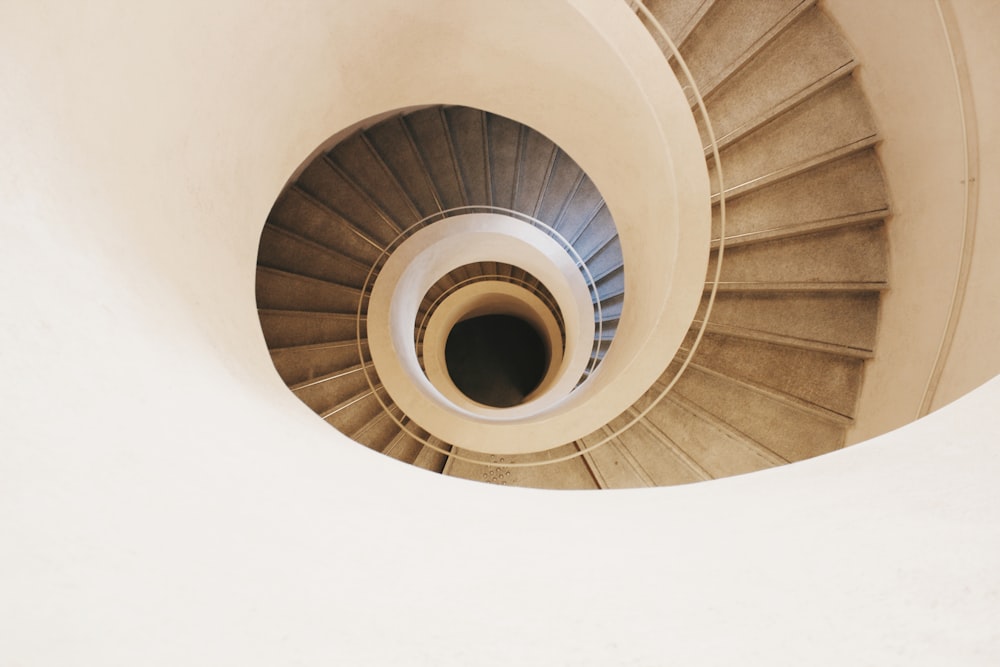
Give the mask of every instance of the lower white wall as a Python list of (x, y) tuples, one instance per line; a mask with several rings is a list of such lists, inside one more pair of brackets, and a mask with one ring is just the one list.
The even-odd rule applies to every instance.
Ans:
[(415, 5), (385, 2), (244, 7), (242, 3), (158, 7), (33, 3), (6, 10), (0, 30), (4, 172), (0, 184), (0, 281), (4, 296), (0, 348), (0, 663), (7, 665), (449, 665), (766, 664), (993, 665), (1000, 656), (995, 619), (1000, 611), (1000, 515), (997, 382), (899, 432), (826, 457), (762, 473), (684, 487), (600, 493), (551, 492), (490, 486), (432, 475), (369, 452), (334, 433), (286, 390), (270, 367), (253, 311), (253, 258), (260, 224), (281, 185), (324, 125), (348, 124), (330, 98), (298, 85), (314, 78), (301, 61), (302, 52), (315, 56), (338, 93), (379, 101), (350, 74), (360, 64), (321, 59), (337, 36), (374, 37), (387, 18)]

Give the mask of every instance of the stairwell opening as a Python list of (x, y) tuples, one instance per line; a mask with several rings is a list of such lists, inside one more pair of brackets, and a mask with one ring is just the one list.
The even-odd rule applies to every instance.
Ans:
[(470, 399), (484, 405), (501, 408), (517, 406), (538, 387), (547, 372), (550, 356), (543, 337), (532, 324), (516, 316), (501, 314), (492, 314), (468, 318), (457, 323), (449, 333), (445, 348), (445, 359), (449, 376), (459, 390)]

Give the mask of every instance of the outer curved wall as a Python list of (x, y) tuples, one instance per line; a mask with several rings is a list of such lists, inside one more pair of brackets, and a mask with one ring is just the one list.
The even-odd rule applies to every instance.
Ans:
[[(584, 494), (493, 487), (425, 473), (344, 442), (294, 398), (275, 377), (256, 331), (252, 292), (256, 234), (280, 185), (324, 130), (351, 122), (337, 100), (354, 99), (369, 111), (396, 106), (385, 91), (366, 89), (366, 50), (400, 42), (388, 25), (399, 25), (428, 45), (463, 37), (462, 22), (477, 20), (477, 3), (383, 1), (246, 8), (243, 2), (160, 6), (28, 2), (6, 8), (0, 26), (4, 171), (0, 184), (0, 279), (4, 292), (0, 394), (0, 663), (25, 665), (522, 664), (763, 664), (993, 665), (998, 659), (1000, 512), (996, 382), (921, 422), (879, 440), (793, 466), (687, 487)], [(318, 94), (313, 84), (321, 72), (329, 86)]]
[(969, 285), (958, 307), (958, 327), (949, 350), (942, 351), (940, 383), (931, 380), (948, 321), (963, 256), (963, 213), (966, 201), (962, 121), (963, 116), (942, 20), (934, 0), (907, 3), (905, 15), (895, 3), (873, 3), (862, 0), (823, 0), (823, 5), (848, 35), (862, 65), (857, 75), (871, 104), (884, 140), (878, 151), (891, 191), (893, 215), (887, 226), (891, 251), (890, 290), (884, 294), (876, 358), (868, 363), (855, 427), (847, 440), (857, 442), (902, 425), (919, 416), (926, 395), (935, 409), (1000, 373), (1000, 346), (995, 335), (1000, 328), (1000, 264), (996, 260), (1000, 239), (1000, 180), (997, 107), (1000, 102), (1000, 85), (995, 74), (1000, 68), (1000, 56), (994, 36), (1000, 31), (1000, 7), (986, 1), (940, 0), (953, 30), (959, 64), (968, 67), (971, 118), (980, 140), (972, 154), (978, 154), (980, 174), (974, 203), (979, 207)]

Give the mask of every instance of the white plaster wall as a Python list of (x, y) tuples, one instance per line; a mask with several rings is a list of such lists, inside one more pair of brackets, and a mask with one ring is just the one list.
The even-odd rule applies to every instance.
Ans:
[[(384, 109), (386, 93), (364, 88), (364, 47), (398, 42), (397, 30), (435, 40), (458, 36), (462, 21), (476, 18), (476, 3), (391, 3), (121, 5), (38, 2), (5, 7), (0, 25), (0, 149), (5, 157), (0, 184), (0, 277), (4, 307), (0, 347), (0, 664), (21, 666), (106, 665), (608, 665), (996, 664), (1000, 654), (996, 617), (1000, 611), (1000, 525), (997, 384), (879, 441), (769, 472), (686, 487), (587, 494), (494, 487), (423, 473), (340, 439), (284, 388), (269, 365), (253, 312), (253, 261), (260, 224), (285, 178), (326, 130), (354, 121), (337, 100), (353, 99), (355, 112)], [(329, 84), (317, 93), (317, 70)]]

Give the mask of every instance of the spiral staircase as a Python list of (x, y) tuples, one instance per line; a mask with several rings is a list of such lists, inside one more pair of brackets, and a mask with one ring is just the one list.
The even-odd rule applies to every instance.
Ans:
[[(632, 261), (641, 208), (661, 203), (657, 118), (686, 120), (685, 166), (704, 158), (679, 85), (669, 116), (641, 103), (670, 72), (638, 20), (619, 0), (530, 0), (506, 3), (303, 0), (293, 8), (222, 2), (195, 12), (182, 4), (97, 1), (81, 4), (11, 3), (1, 23), (5, 171), (0, 183), (5, 304), (0, 479), (0, 663), (7, 665), (345, 664), (360, 665), (983, 665), (998, 664), (1000, 477), (1000, 380), (975, 388), (1000, 370), (996, 286), (1000, 284), (998, 85), (1000, 13), (991, 0), (915, 0), (906, 4), (819, 0), (863, 64), (838, 84), (865, 90), (882, 139), (875, 151), (891, 194), (889, 290), (862, 289), (855, 274), (838, 280), (856, 291), (804, 290), (793, 267), (835, 265), (825, 249), (794, 260), (746, 264), (775, 278), (728, 274), (748, 255), (877, 226), (887, 201), (875, 178), (869, 198), (853, 164), (875, 166), (869, 147), (794, 174), (779, 170), (828, 152), (826, 123), (795, 158), (770, 151), (758, 183), (736, 172), (752, 137), (772, 137), (810, 109), (811, 96), (737, 139), (717, 105), (806, 19), (824, 21), (811, 6), (766, 44), (707, 99), (723, 154), (725, 201), (709, 201), (707, 168), (682, 172), (699, 175), (701, 249), (691, 301), (653, 374), (675, 384), (637, 424), (583, 455), (547, 466), (472, 465), (449, 452), (446, 474), (433, 474), (358, 444), (325, 422), (287, 388), (265, 347), (253, 284), (264, 220), (299, 163), (335, 131), (390, 109), (395, 117), (461, 104), (526, 123), (563, 147), (605, 195), (623, 251), (626, 292), (615, 340), (572, 398), (613, 370), (647, 282), (635, 277), (657, 262)], [(779, 450), (805, 414), (852, 446), (794, 464), (695, 484), (568, 494), (498, 485), (575, 486), (626, 486), (666, 480), (674, 448), (714, 475), (713, 460), (735, 466), (722, 442)], [(807, 391), (830, 380), (756, 376), (723, 354), (735, 344), (787, 353), (789, 342), (804, 354), (859, 364), (864, 381), (846, 433)], [(307, 344), (327, 350), (300, 357), (299, 383), (354, 366), (377, 351), (357, 353), (356, 298), (339, 321), (314, 304), (269, 308), (264, 317), (300, 318), (300, 340), (270, 341), (281, 368)], [(546, 302), (541, 271), (498, 259), (504, 266), (459, 265), (412, 306), (432, 319), (450, 297), (517, 268), (530, 273), (504, 285)], [(731, 49), (725, 38), (698, 36), (745, 2), (678, 2), (654, 7), (698, 72), (697, 43)], [(703, 284), (711, 299), (710, 222), (726, 208), (722, 274), (710, 314), (695, 313)], [(969, 190), (980, 205), (966, 293), (960, 291), (961, 240), (976, 216), (961, 217)], [(688, 327), (708, 322), (687, 369), (667, 364)], [(653, 417), (668, 409), (660, 429), (705, 427), (714, 437), (655, 437)], [(403, 333), (431, 371), (420, 315)], [(346, 236), (304, 243), (326, 257), (345, 255)], [(576, 453), (610, 435), (586, 433), (565, 442)], [(727, 107), (745, 114), (768, 87), (745, 84), (755, 95)], [(779, 305), (810, 302), (811, 317), (794, 318)], [(803, 47), (779, 79), (813, 60)], [(968, 64), (964, 94), (949, 57)], [(968, 170), (962, 148), (978, 151), (980, 168)], [(938, 356), (938, 344), (953, 327), (952, 351)], [(915, 422), (929, 385), (931, 414)], [(743, 289), (751, 279), (767, 283), (768, 292)], [(838, 178), (855, 185), (821, 192)], [(372, 380), (391, 381), (379, 362)]]
[[(460, 106), (434, 106), (401, 112), (337, 136), (291, 181), (277, 201), (262, 234), (258, 258), (257, 297), (261, 323), (276, 369), (294, 394), (335, 428), (374, 450), (431, 471), (497, 483), (554, 488), (613, 488), (678, 484), (743, 473), (813, 457), (844, 446), (868, 359), (874, 356), (881, 291), (888, 289), (885, 223), (890, 208), (875, 150), (879, 134), (852, 72), (857, 64), (839, 30), (812, 1), (712, 2), (651, 2), (651, 14), (639, 14), (683, 81), (684, 72), (653, 24), (655, 17), (672, 36), (703, 100), (716, 138), (714, 147), (704, 119), (699, 122), (713, 189), (713, 238), (704, 298), (674, 362), (632, 407), (590, 435), (536, 454), (480, 456), (439, 439), (403, 412), (380, 383), (368, 352), (365, 314), (374, 267), (411, 228), (471, 210), (499, 210), (540, 220), (568, 240), (592, 278), (597, 329), (591, 358), (596, 365), (613, 341), (626, 296), (624, 263), (614, 221), (597, 188), (571, 157), (539, 132), (499, 115)], [(444, 275), (427, 294), (419, 311), (424, 321), (435, 299), (470, 281), (490, 279), (518, 283), (536, 291), (545, 287), (519, 267), (481, 261)], [(725, 192), (720, 193), (714, 149), (724, 165)], [(692, 108), (699, 99), (688, 86)]]

